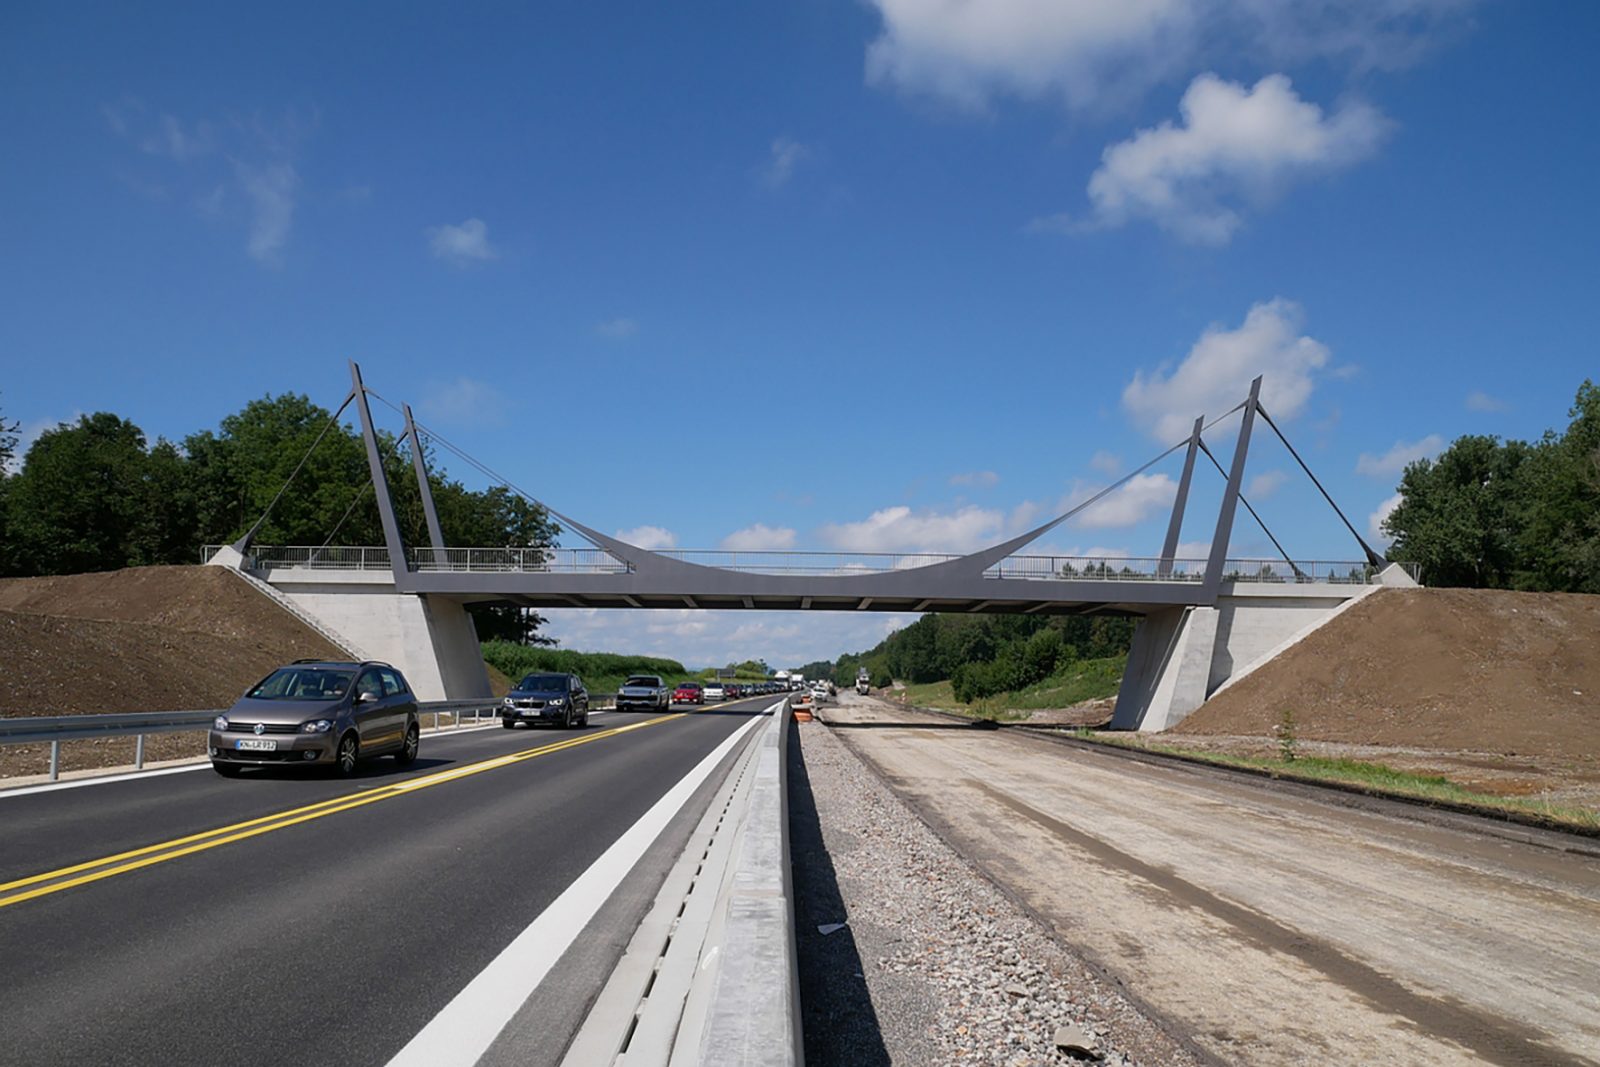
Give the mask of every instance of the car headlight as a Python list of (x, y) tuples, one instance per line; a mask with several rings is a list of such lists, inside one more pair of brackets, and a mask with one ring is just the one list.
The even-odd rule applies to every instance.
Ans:
[(328, 732), (332, 726), (332, 721), (327, 719), (320, 719), (303, 723), (300, 728), (300, 732), (311, 734)]
[(554, 698), (548, 701), (548, 705), (552, 707), (562, 707), (565, 702), (564, 698)]
[(515, 706), (514, 700), (508, 696), (503, 699), (502, 704), (505, 707), (510, 708)]
[(214, 719), (213, 728), (219, 731), (228, 731), (230, 724), (227, 716), (219, 716)]

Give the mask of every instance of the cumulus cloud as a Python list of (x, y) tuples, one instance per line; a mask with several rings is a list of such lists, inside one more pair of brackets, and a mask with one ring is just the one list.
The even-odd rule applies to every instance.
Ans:
[(1385, 478), (1397, 476), (1411, 463), (1424, 458), (1431, 458), (1443, 451), (1444, 441), (1439, 434), (1430, 434), (1414, 442), (1397, 441), (1387, 452), (1380, 456), (1362, 452), (1356, 464), (1356, 472), (1368, 476)]
[(495, 259), (499, 254), (487, 237), (487, 226), (482, 220), (474, 217), (468, 219), (459, 225), (443, 225), (426, 230), (432, 254), (458, 267)]
[(1383, 524), (1403, 500), (1402, 494), (1396, 493), (1381, 503), (1376, 510), (1369, 515), (1368, 522), (1368, 538), (1372, 543), (1386, 546), (1392, 542), (1393, 538), (1383, 530)]
[(1181, 123), (1164, 122), (1107, 148), (1087, 187), (1093, 214), (1085, 226), (1117, 227), (1136, 220), (1148, 221), (1184, 240), (1216, 246), (1228, 242), (1243, 222), (1243, 205), (1263, 201), (1295, 179), (1346, 167), (1372, 156), (1392, 124), (1367, 103), (1347, 102), (1331, 114), (1298, 97), (1286, 75), (1269, 75), (1249, 89), (1209, 73), (1196, 77), (1180, 101)]
[[(1176, 495), (1177, 483), (1166, 473), (1136, 475), (1120, 488), (1090, 506), (1070, 520), (1071, 525), (1084, 529), (1117, 529), (1137, 525), (1156, 513), (1169, 509)], [(1094, 495), (1098, 487), (1078, 487), (1062, 504), (1061, 511), (1066, 511)]]
[(618, 317), (600, 322), (595, 328), (596, 333), (603, 337), (614, 340), (626, 339), (635, 335), (639, 327), (634, 319), (626, 317)]
[(1279, 298), (1252, 306), (1240, 328), (1230, 330), (1218, 325), (1210, 326), (1175, 368), (1161, 367), (1148, 374), (1139, 370), (1123, 393), (1122, 404), (1135, 423), (1167, 445), (1187, 436), (1197, 415), (1215, 416), (1232, 407), (1247, 395), (1250, 381), (1264, 374), (1261, 401), (1276, 420), (1292, 419), (1304, 408), (1314, 389), (1316, 372), (1326, 365), (1330, 353), (1325, 345), (1301, 333), (1304, 316), (1298, 304)]
[(974, 551), (1000, 540), (1005, 518), (999, 511), (968, 506), (952, 512), (914, 511), (903, 504), (878, 510), (859, 522), (825, 524), (818, 533), (825, 544), (840, 551), (962, 553)]
[(428, 420), (443, 423), (468, 424), (497, 423), (503, 420), (506, 409), (505, 391), (484, 381), (459, 376), (452, 382), (430, 384), (417, 406)]
[(771, 527), (759, 522), (730, 534), (722, 540), (721, 547), (728, 550), (739, 551), (764, 551), (793, 549), (796, 541), (796, 530), (785, 527)]
[(987, 470), (981, 471), (956, 473), (949, 478), (949, 484), (953, 486), (980, 488), (990, 488), (999, 483), (1000, 477), (996, 472)]
[(1261, 64), (1328, 59), (1358, 70), (1414, 63), (1475, 0), (1343, 0), (1339, 3), (1299, 3), (1274, 0), (873, 0), (883, 24), (865, 57), (868, 83), (936, 98), (967, 111), (981, 111), (998, 95), (1057, 100), (1070, 109), (1099, 109), (1132, 101), (1149, 89), (1215, 63), (1247, 57)]
[(655, 525), (642, 525), (631, 529), (619, 530), (613, 536), (626, 543), (647, 550), (655, 550), (672, 549), (677, 547), (676, 535), (670, 530)]
[(769, 155), (762, 168), (761, 175), (763, 183), (770, 189), (779, 189), (788, 183), (798, 165), (808, 158), (811, 153), (807, 146), (789, 137), (781, 136), (772, 141), (769, 147)]
[(1094, 470), (1109, 477), (1114, 477), (1121, 472), (1123, 465), (1122, 459), (1117, 455), (1103, 450), (1099, 450), (1094, 453), (1089, 462), (1089, 466)]
[(1507, 406), (1504, 401), (1481, 390), (1474, 390), (1468, 394), (1465, 400), (1465, 406), (1467, 410), (1477, 412), (1497, 412), (1505, 410)]
[(1258, 502), (1269, 498), (1289, 480), (1286, 472), (1279, 470), (1271, 470), (1255, 475), (1249, 482), (1245, 492), (1246, 496)]

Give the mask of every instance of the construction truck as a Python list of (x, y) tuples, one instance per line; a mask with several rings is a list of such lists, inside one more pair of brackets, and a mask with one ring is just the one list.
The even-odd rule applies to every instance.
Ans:
[(865, 667), (858, 669), (855, 685), (856, 692), (861, 695), (867, 695), (870, 690), (870, 674)]

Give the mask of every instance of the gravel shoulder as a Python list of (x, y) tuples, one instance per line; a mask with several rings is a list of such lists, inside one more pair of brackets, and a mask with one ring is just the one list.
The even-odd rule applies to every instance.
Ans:
[(1598, 1063), (1600, 1051), (1600, 857), (1350, 808), (1180, 766), (1158, 766), (968, 727), (850, 694), (824, 713), (831, 731), (977, 868), (1024, 903), (1060, 941), (1122, 982), (1134, 1002), (1151, 1005), (1209, 1056), (1232, 1063)]
[(790, 812), (806, 1060), (811, 1065), (952, 1064), (1025, 1065), (1073, 1062), (1054, 1045), (1059, 1028), (1072, 1024), (1091, 1040), (1102, 1064), (1189, 1064), (1201, 1062), (1088, 963), (1071, 953), (1032, 915), (949, 847), (825, 726), (799, 723), (790, 750)]

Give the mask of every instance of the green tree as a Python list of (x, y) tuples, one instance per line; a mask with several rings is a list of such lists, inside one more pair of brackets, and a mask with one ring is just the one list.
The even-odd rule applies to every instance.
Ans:
[(1515, 565), (1516, 546), (1521, 537), (1526, 512), (1522, 504), (1526, 491), (1524, 472), (1532, 450), (1522, 442), (1501, 442), (1493, 437), (1473, 435), (1459, 438), (1435, 460), (1420, 460), (1407, 466), (1399, 485), (1401, 500), (1386, 521), (1385, 528), (1394, 538), (1389, 554), (1392, 559), (1420, 564), (1429, 585), (1508, 588)]
[(125, 566), (136, 557), (152, 499), (147, 482), (148, 466), (144, 434), (136, 425), (108, 412), (82, 416), (77, 423), (45, 431), (29, 449), (21, 471), (7, 485), (8, 539), (15, 569), (22, 574), (55, 574), (105, 570)]

